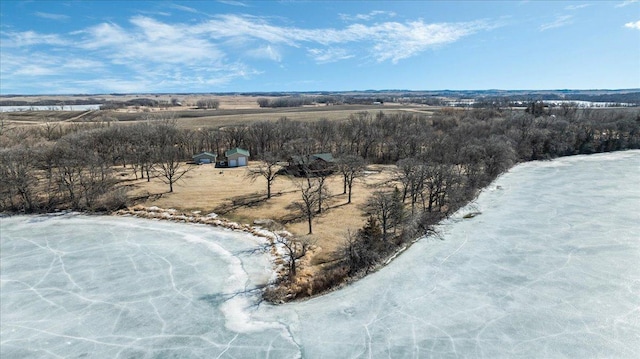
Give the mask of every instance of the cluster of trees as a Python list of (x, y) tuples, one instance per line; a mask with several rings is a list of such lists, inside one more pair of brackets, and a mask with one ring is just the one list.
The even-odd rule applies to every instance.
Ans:
[[(64, 147), (85, 149), (65, 152), (65, 156), (79, 156), (74, 162), (87, 164), (100, 160), (109, 165), (132, 166), (141, 177), (159, 176), (165, 178), (171, 187), (180, 171), (173, 171), (177, 165), (189, 160), (193, 154), (205, 151), (220, 153), (235, 147), (248, 148), (255, 158), (270, 158), (274, 164), (293, 155), (329, 152), (339, 157), (351, 156), (351, 161), (359, 159), (368, 163), (397, 164), (407, 178), (399, 181), (403, 198), (413, 208), (448, 208), (442, 198), (455, 198), (448, 193), (437, 195), (447, 183), (461, 182), (460, 187), (480, 188), (515, 162), (551, 158), (559, 156), (640, 148), (640, 115), (637, 109), (582, 109), (566, 106), (531, 114), (525, 112), (491, 108), (460, 110), (442, 110), (431, 116), (409, 113), (359, 112), (339, 122), (322, 119), (311, 122), (294, 121), (286, 118), (221, 128), (179, 129), (170, 121), (146, 121), (134, 124), (114, 124), (109, 122), (68, 126), (50, 123), (40, 126), (2, 129), (2, 164), (3, 178), (10, 178), (16, 162), (23, 162), (40, 180), (50, 174), (47, 168), (61, 164), (43, 162), (46, 153), (56, 146), (60, 152)], [(6, 181), (2, 188), (2, 210), (37, 210), (34, 199), (16, 201), (18, 190)], [(67, 195), (75, 206), (87, 206), (87, 200), (78, 201), (75, 192)], [(42, 189), (40, 181), (26, 180), (37, 183), (32, 193), (56, 193)], [(172, 158), (176, 159), (162, 170), (159, 158)], [(107, 178), (112, 168), (98, 163)], [(427, 183), (420, 178), (439, 179), (434, 183)], [(350, 182), (345, 180), (345, 190), (351, 188), (353, 174)], [(85, 190), (90, 197), (100, 190)], [(50, 200), (41, 209), (51, 209)], [(60, 198), (57, 202), (61, 206), (66, 201)], [(440, 174), (442, 178), (432, 176), (434, 172)], [(93, 159), (79, 158), (91, 155)], [(464, 181), (457, 179), (462, 174)]]
[(167, 100), (156, 100), (148, 98), (136, 98), (131, 100), (123, 101), (108, 101), (106, 102), (102, 101), (103, 103), (100, 107), (101, 110), (112, 110), (124, 108), (131, 106), (136, 107), (162, 108), (166, 108), (171, 106), (175, 106), (179, 105), (178, 99), (174, 98)]
[(171, 193), (174, 184), (192, 168), (184, 160), (190, 156), (184, 145), (184, 135), (170, 119), (123, 126), (102, 123), (80, 126), (65, 126), (51, 123), (27, 129), (15, 128), (2, 134), (7, 146), (0, 149), (0, 176), (4, 179), (0, 189), (0, 211), (46, 212), (62, 208), (78, 210), (111, 210), (123, 207), (127, 202), (126, 189), (121, 186), (117, 170), (120, 166), (132, 168), (136, 178), (158, 178), (167, 184)]
[(220, 104), (218, 99), (201, 99), (196, 102), (196, 106), (201, 109), (218, 109)]
[(267, 107), (271, 108), (294, 107), (300, 107), (304, 105), (310, 105), (315, 103), (315, 97), (307, 96), (289, 96), (285, 97), (278, 97), (273, 99), (263, 98), (258, 98), (257, 101), (258, 105), (262, 108), (266, 108)]

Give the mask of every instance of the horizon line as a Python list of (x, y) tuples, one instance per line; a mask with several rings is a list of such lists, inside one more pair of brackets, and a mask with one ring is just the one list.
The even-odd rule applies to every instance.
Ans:
[(524, 89), (513, 89), (509, 90), (503, 89), (477, 89), (473, 90), (467, 89), (414, 90), (402, 89), (394, 89), (338, 90), (316, 90), (294, 91), (280, 91), (276, 90), (270, 91), (232, 91), (210, 92), (126, 92), (120, 93), (116, 92), (106, 93), (47, 93), (20, 94), (18, 93), (0, 94), (0, 97), (18, 97), (41, 96), (88, 96), (111, 95), (115, 96), (138, 95), (226, 95), (249, 94), (287, 94), (342, 93), (373, 92), (411, 92), (415, 93), (424, 92), (522, 92), (551, 92), (582, 91), (607, 91), (618, 92), (622, 91), (633, 92), (640, 92), (640, 87), (638, 88), (602, 88), (580, 89), (571, 89), (567, 88), (559, 89), (544, 89), (540, 90)]

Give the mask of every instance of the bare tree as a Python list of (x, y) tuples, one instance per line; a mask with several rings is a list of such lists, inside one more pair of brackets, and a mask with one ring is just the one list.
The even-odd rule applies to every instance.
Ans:
[(215, 99), (201, 99), (196, 102), (197, 107), (201, 109), (217, 109), (219, 106), (219, 100)]
[(353, 184), (355, 179), (363, 176), (364, 174), (365, 162), (363, 158), (359, 156), (355, 155), (345, 155), (338, 159), (337, 164), (337, 169), (341, 174), (343, 178), (343, 194), (346, 194), (348, 189), (348, 199), (347, 203), (351, 203), (352, 195), (352, 190)]
[(285, 251), (285, 258), (289, 271), (289, 279), (293, 280), (297, 273), (297, 261), (305, 256), (314, 244), (314, 243), (310, 237), (305, 237), (297, 239), (274, 232), (272, 232), (274, 236), (274, 243), (283, 247)]
[(295, 202), (294, 206), (300, 210), (307, 220), (308, 224), (308, 234), (312, 234), (312, 222), (317, 213), (316, 209), (319, 202), (320, 187), (317, 180), (313, 178), (308, 177), (302, 180), (295, 180), (296, 185), (299, 189), (301, 194), (301, 202)]
[(0, 113), (0, 135), (2, 135), (7, 128), (8, 121), (7, 116), (6, 114), (2, 113)]
[(318, 214), (322, 213), (323, 209), (323, 205), (325, 204), (325, 200), (331, 196), (330, 192), (327, 185), (326, 180), (329, 176), (329, 173), (323, 171), (319, 172), (315, 178), (317, 185), (317, 200), (318, 208), (317, 212)]
[(155, 170), (163, 182), (169, 185), (169, 192), (173, 192), (173, 185), (180, 180), (183, 176), (194, 168), (192, 165), (189, 165), (182, 161), (179, 156), (179, 151), (174, 147), (165, 147), (156, 153), (157, 159), (157, 165)]
[(36, 170), (33, 165), (33, 153), (27, 148), (20, 146), (15, 148), (0, 149), (0, 176), (3, 179), (0, 188), (0, 194), (3, 200), (13, 204), (13, 198), (16, 193), (22, 203), (19, 208), (31, 213), (36, 204), (37, 181), (36, 174)]
[(382, 240), (387, 241), (389, 231), (401, 223), (403, 215), (403, 209), (400, 192), (397, 188), (392, 192), (375, 191), (369, 199), (367, 203), (367, 211), (379, 221), (382, 231)]
[(249, 168), (248, 176), (253, 180), (259, 177), (265, 178), (267, 185), (267, 199), (271, 199), (271, 191), (272, 185), (277, 177), (279, 176), (280, 172), (279, 172), (282, 167), (279, 162), (276, 156), (270, 153), (266, 153), (262, 156), (262, 160), (258, 166), (253, 168)]

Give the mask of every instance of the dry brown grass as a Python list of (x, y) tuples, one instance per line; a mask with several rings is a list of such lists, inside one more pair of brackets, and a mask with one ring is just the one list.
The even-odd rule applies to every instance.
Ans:
[[(404, 104), (367, 105), (311, 106), (292, 108), (259, 108), (256, 96), (232, 95), (224, 95), (220, 96), (203, 94), (185, 95), (169, 95), (141, 94), (119, 96), (107, 95), (85, 96), (32, 96), (8, 98), (2, 100), (15, 100), (31, 102), (42, 100), (68, 101), (74, 99), (82, 99), (95, 98), (97, 102), (116, 101), (125, 101), (138, 98), (148, 98), (160, 101), (169, 101), (173, 98), (179, 99), (183, 106), (160, 108), (133, 107), (111, 111), (94, 111), (79, 117), (80, 113), (65, 111), (29, 111), (8, 113), (2, 114), (8, 122), (17, 125), (37, 125), (47, 122), (72, 122), (77, 123), (99, 121), (103, 118), (111, 118), (127, 123), (144, 120), (147, 115), (158, 115), (175, 116), (180, 127), (194, 129), (206, 127), (219, 127), (235, 125), (245, 125), (260, 121), (275, 121), (283, 117), (300, 121), (314, 121), (324, 118), (334, 121), (346, 120), (353, 113), (364, 111), (368, 111), (374, 114), (380, 111), (387, 113), (393, 113), (405, 111), (428, 114), (436, 108), (418, 105)], [(206, 98), (214, 98), (220, 101), (220, 106), (218, 110), (200, 110), (195, 108), (197, 101)]]
[[(298, 180), (283, 176), (277, 178), (272, 189), (273, 197), (266, 201), (266, 182), (262, 177), (252, 180), (247, 177), (248, 168), (234, 168), (224, 169), (216, 168), (212, 165), (197, 166), (185, 176), (183, 180), (174, 186), (174, 193), (167, 193), (169, 187), (156, 177), (149, 182), (142, 180), (131, 181), (132, 189), (129, 195), (136, 196), (150, 194), (149, 199), (141, 203), (146, 206), (157, 206), (163, 208), (172, 208), (183, 211), (219, 212), (223, 217), (242, 223), (251, 224), (257, 219), (271, 219), (281, 223), (285, 222), (284, 227), (296, 236), (305, 236), (308, 231), (307, 222), (303, 218), (293, 219), (301, 215), (294, 210), (286, 209), (290, 204), (300, 200), (300, 195), (293, 181)], [(313, 267), (334, 260), (333, 253), (341, 244), (348, 230), (353, 232), (362, 227), (366, 219), (363, 215), (362, 207), (372, 192), (392, 180), (394, 166), (370, 166), (366, 176), (355, 183), (353, 190), (352, 203), (347, 205), (347, 195), (342, 193), (342, 180), (338, 174), (328, 178), (329, 190), (332, 195), (328, 200), (330, 208), (313, 220), (313, 237), (316, 242), (317, 247), (309, 261)], [(245, 201), (253, 202), (248, 205), (241, 206), (233, 205)], [(257, 162), (250, 162), (250, 166), (254, 166)]]

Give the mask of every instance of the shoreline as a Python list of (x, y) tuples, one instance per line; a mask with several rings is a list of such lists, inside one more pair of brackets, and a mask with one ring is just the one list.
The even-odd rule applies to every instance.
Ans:
[[(283, 253), (274, 242), (274, 236), (270, 231), (259, 226), (254, 226), (247, 224), (242, 224), (228, 220), (214, 213), (210, 213), (202, 215), (200, 211), (195, 211), (190, 214), (171, 208), (166, 209), (155, 206), (146, 207), (140, 204), (112, 212), (107, 215), (116, 216), (133, 216), (137, 218), (163, 220), (183, 223), (208, 225), (234, 231), (241, 231), (259, 238), (263, 238), (267, 241), (268, 251), (272, 259), (273, 273), (272, 280), (262, 289), (262, 293), (270, 287), (274, 290), (283, 290), (290, 293), (284, 297), (285, 300), (276, 301), (266, 300), (270, 303), (276, 305), (309, 300), (333, 292), (360, 280), (377, 271), (387, 266), (414, 244), (423, 238), (423, 236), (414, 239), (401, 246), (379, 263), (363, 272), (352, 276), (346, 277), (344, 281), (321, 292), (306, 296), (300, 297), (293, 295), (291, 286), (296, 283), (290, 283), (286, 280), (287, 274)], [(286, 231), (276, 231), (279, 235), (294, 236)], [(309, 274), (307, 278), (312, 280), (314, 276)], [(299, 270), (305, 267), (301, 266)]]
[(283, 236), (292, 236), (292, 234), (286, 231), (271, 231), (259, 226), (254, 226), (247, 224), (242, 224), (228, 220), (213, 213), (202, 215), (200, 211), (194, 211), (189, 214), (172, 208), (166, 209), (155, 206), (146, 207), (142, 205), (137, 205), (109, 213), (106, 215), (115, 216), (131, 216), (144, 219), (169, 221), (181, 223), (194, 224), (201, 224), (234, 231), (243, 232), (255, 237), (265, 239), (263, 243), (258, 243), (271, 258), (273, 273), (271, 279), (265, 288), (272, 286), (277, 286), (287, 274), (283, 253), (275, 242), (274, 233)]

